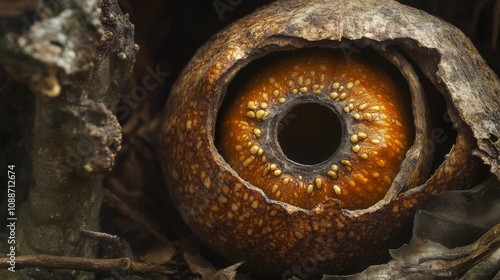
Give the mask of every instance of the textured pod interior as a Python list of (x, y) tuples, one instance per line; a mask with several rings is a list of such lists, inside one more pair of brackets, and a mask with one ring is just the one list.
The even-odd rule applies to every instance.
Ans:
[[(381, 58), (399, 70), (410, 95), (413, 119), (415, 128), (415, 139), (404, 160), (401, 164), (400, 170), (383, 200), (366, 209), (354, 210), (343, 210), (348, 212), (353, 211), (354, 215), (374, 211), (382, 207), (406, 190), (421, 186), (429, 177), (432, 165), (434, 148), (431, 135), (433, 126), (426, 95), (414, 68), (400, 52), (401, 50), (395, 41), (379, 42), (365, 39), (359, 42), (333, 42), (329, 41), (315, 42), (309, 42), (294, 38), (279, 38), (280, 47), (273, 45), (268, 48), (261, 49), (255, 54), (250, 55), (246, 60), (236, 64), (222, 76), (220, 82), (216, 86), (220, 92), (218, 107), (213, 109), (210, 116), (214, 138), (216, 137), (217, 118), (231, 83), (240, 71), (253, 62), (267, 57), (282, 51), (291, 51), (299, 49), (318, 47), (325, 48), (338, 49), (347, 44), (373, 48), (377, 51)], [(285, 204), (287, 209), (294, 211), (299, 210), (295, 206), (269, 199), (269, 203)], [(233, 170), (218, 153), (217, 148), (214, 150), (218, 155), (217, 159), (230, 170)], [(249, 187), (260, 191), (260, 189), (243, 180), (242, 181)], [(251, 71), (258, 71), (258, 67), (253, 67)], [(236, 171), (232, 171), (235, 176), (239, 176)]]

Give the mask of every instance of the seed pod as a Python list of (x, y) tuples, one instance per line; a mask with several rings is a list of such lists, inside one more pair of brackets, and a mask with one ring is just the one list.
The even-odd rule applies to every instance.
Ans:
[[(161, 138), (166, 178), (172, 197), (191, 228), (208, 246), (232, 261), (244, 260), (249, 268), (259, 272), (282, 273), (308, 261), (316, 274), (352, 271), (383, 261), (388, 249), (400, 246), (408, 236), (416, 207), (429, 196), (443, 191), (468, 187), (480, 163), (472, 153), (475, 149), (481, 159), (491, 166), (491, 171), (498, 176), (499, 100), (500, 82), (480, 57), (468, 39), (455, 28), (432, 16), (392, 1), (357, 0), (353, 1), (296, 0), (275, 2), (231, 25), (198, 50), (174, 86), (167, 104)], [(450, 117), (442, 121), (442, 112)]]

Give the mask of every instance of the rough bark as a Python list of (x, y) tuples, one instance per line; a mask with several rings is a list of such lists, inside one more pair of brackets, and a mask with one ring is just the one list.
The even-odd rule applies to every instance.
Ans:
[[(111, 102), (118, 98), (133, 64), (137, 47), (133, 41), (133, 26), (121, 12), (115, 1), (47, 1), (33, 14), (1, 19), (0, 62), (6, 71), (6, 84), (13, 84), (12, 89), (26, 85), (23, 92), (7, 92), (9, 99), (16, 94), (29, 101), (34, 99), (34, 114), (29, 106), (24, 108), (24, 113), (33, 116), (32, 123), (19, 121), (21, 125), (32, 126), (32, 131), (24, 130), (23, 144), (31, 153), (15, 155), (11, 158), (13, 163), (22, 161), (32, 163), (32, 169), (17, 170), (20, 176), (28, 176), (30, 183), (16, 187), (29, 193), (26, 201), (18, 205), (18, 221), (16, 229), (16, 255), (41, 254), (87, 257), (94, 256), (96, 252), (95, 244), (84, 241), (77, 232), (80, 227), (97, 230), (102, 197), (100, 183), (106, 172), (110, 170), (121, 143), (120, 125), (110, 109)], [(69, 275), (67, 271), (50, 271), (31, 269), (24, 269), (14, 275), (19, 278), (26, 277), (42, 279), (56, 279)], [(73, 272), (72, 278), (93, 278), (91, 273)], [(2, 271), (2, 277), (13, 277), (11, 273)], [(10, 117), (21, 119), (18, 114)], [(21, 158), (28, 155), (28, 160)]]

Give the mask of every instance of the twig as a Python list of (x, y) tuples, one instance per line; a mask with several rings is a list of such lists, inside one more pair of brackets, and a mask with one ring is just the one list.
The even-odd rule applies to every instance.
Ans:
[[(142, 274), (153, 273), (171, 276), (176, 273), (161, 266), (141, 262), (133, 261), (129, 258), (107, 259), (95, 259), (79, 257), (58, 256), (46, 255), (26, 255), (24, 256), (17, 256), (15, 260), (15, 266), (16, 270), (22, 268), (32, 267), (48, 269), (60, 269), (84, 271), (99, 273), (112, 273), (113, 271), (117, 271), (123, 274)], [(0, 258), (0, 268), (10, 268), (9, 258)]]
[(116, 257), (122, 257), (133, 258), (133, 256), (130, 245), (124, 240), (115, 235), (108, 234), (106, 233), (93, 231), (82, 228), (80, 228), (80, 233), (83, 237), (96, 240), (102, 243), (106, 243), (111, 246)]

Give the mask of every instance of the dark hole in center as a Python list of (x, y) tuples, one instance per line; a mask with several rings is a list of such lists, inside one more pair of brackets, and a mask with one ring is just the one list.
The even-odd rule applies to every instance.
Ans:
[(278, 142), (285, 156), (294, 162), (306, 165), (312, 165), (320, 163), (329, 159), (339, 147), (342, 136), (342, 127), (341, 122), (336, 113), (326, 106), (314, 103), (304, 103), (296, 106), (286, 114), (281, 120), (278, 127)]

